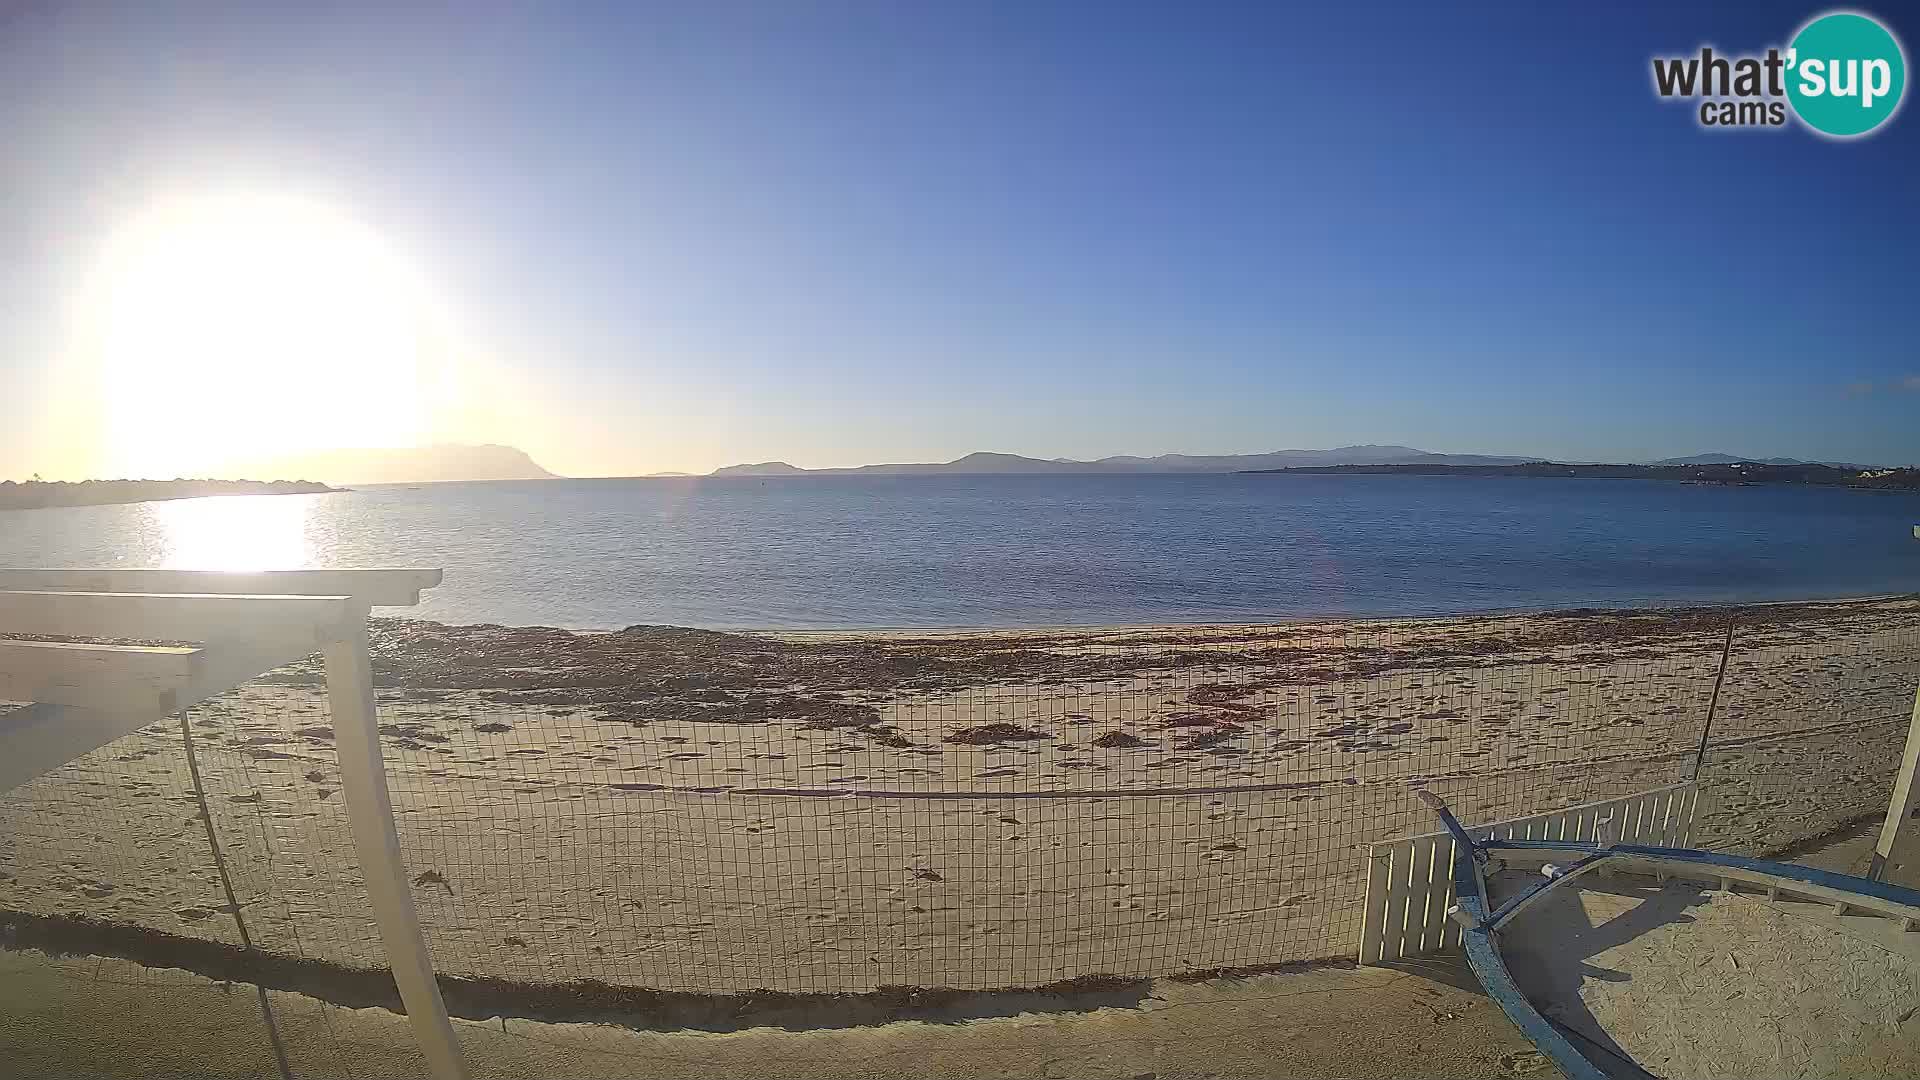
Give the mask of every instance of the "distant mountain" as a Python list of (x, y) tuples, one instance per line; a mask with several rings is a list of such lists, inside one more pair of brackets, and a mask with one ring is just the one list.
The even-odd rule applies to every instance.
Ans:
[(474, 445), (443, 444), (411, 448), (343, 449), (313, 452), (273, 462), (262, 472), (273, 475), (315, 478), (338, 484), (421, 483), (478, 480), (547, 479), (556, 476), (535, 463), (524, 451), (508, 446), (492, 444)]
[(1484, 465), (1521, 464), (1533, 458), (1464, 454), (1440, 454), (1404, 446), (1367, 444), (1324, 450), (1283, 450), (1260, 454), (1203, 456), (1172, 454), (1148, 458), (1129, 456), (1117, 456), (1100, 459), (1092, 464), (1122, 471), (1185, 472), (1231, 472), (1255, 469), (1354, 464), (1429, 464)]
[(978, 475), (1122, 473), (1208, 473), (1308, 466), (1402, 464), (1497, 465), (1524, 464), (1537, 458), (1458, 454), (1438, 454), (1403, 446), (1361, 445), (1325, 450), (1283, 450), (1260, 454), (1203, 456), (1171, 454), (1153, 457), (1115, 456), (1089, 461), (1066, 459), (1045, 460), (1001, 453), (977, 452), (943, 463), (878, 464), (846, 468), (803, 469), (784, 462), (735, 465), (714, 470), (713, 476), (868, 475), (926, 475), (949, 474)]
[(1658, 466), (1691, 465), (1711, 465), (1749, 463), (1784, 466), (1823, 465), (1839, 469), (1861, 470), (1875, 467), (1853, 463), (1826, 461), (1810, 461), (1786, 457), (1753, 458), (1714, 452), (1680, 457), (1661, 459), (1646, 464)]
[(711, 475), (716, 476), (779, 476), (803, 473), (808, 471), (782, 461), (771, 461), (761, 463), (727, 466), (714, 470)]
[(1675, 465), (1585, 464), (1536, 461), (1518, 465), (1468, 466), (1438, 464), (1348, 465), (1262, 470), (1265, 475), (1394, 475), (1665, 480), (1694, 485), (1743, 486), (1782, 484), (1913, 491), (1920, 490), (1920, 469), (1874, 469), (1842, 468), (1816, 463), (1786, 465), (1761, 463), (1737, 459), (1732, 462)]

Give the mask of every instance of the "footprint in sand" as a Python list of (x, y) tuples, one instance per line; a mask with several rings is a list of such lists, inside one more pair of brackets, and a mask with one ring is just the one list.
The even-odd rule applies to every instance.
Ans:
[(1499, 1065), (1505, 1075), (1516, 1077), (1525, 1077), (1551, 1075), (1555, 1070), (1549, 1060), (1537, 1051), (1530, 1050), (1503, 1055), (1499, 1060)]

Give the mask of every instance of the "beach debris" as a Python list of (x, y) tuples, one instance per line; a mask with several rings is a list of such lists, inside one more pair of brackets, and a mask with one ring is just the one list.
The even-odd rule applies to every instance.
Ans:
[(957, 730), (948, 734), (943, 740), (948, 743), (970, 745), (989, 745), (1008, 742), (1040, 740), (1054, 738), (1051, 734), (1035, 729), (1024, 728), (1011, 723), (997, 721)]
[(937, 882), (944, 882), (945, 878), (935, 870), (928, 868), (915, 867), (909, 869), (914, 879)]
[(450, 897), (454, 894), (452, 887), (443, 874), (436, 870), (429, 869), (416, 876), (412, 881), (415, 886), (437, 885), (443, 888)]
[(475, 732), (487, 734), (497, 734), (513, 730), (513, 726), (508, 723), (493, 721), (476, 724), (472, 727)]
[(1179, 750), (1196, 750), (1217, 746), (1236, 736), (1244, 733), (1245, 729), (1235, 724), (1222, 724), (1209, 730), (1200, 732), (1178, 746)]
[(413, 722), (379, 724), (377, 729), (380, 735), (394, 741), (403, 748), (415, 750), (422, 749), (424, 743), (445, 743), (450, 741), (449, 737), (434, 732), (423, 723)]
[(1104, 733), (1092, 741), (1092, 745), (1101, 748), (1138, 748), (1148, 745), (1146, 741), (1128, 732), (1116, 730)]

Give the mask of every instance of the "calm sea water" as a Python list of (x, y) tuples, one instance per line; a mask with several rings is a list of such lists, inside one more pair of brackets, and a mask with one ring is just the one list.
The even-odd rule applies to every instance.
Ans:
[(599, 628), (658, 622), (724, 628), (1000, 626), (1265, 620), (1329, 614), (1400, 615), (1526, 608), (1781, 599), (1920, 591), (1920, 496), (1823, 489), (1697, 487), (1651, 481), (1369, 476), (1141, 476), (592, 480), (377, 487), (336, 495), (235, 498), (0, 513), (0, 565), (225, 568), (444, 566), (447, 579), (413, 613), (438, 620)]

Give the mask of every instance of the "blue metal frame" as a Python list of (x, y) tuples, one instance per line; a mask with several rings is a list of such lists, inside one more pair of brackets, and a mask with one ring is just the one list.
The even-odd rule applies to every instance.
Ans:
[[(1487, 993), (1522, 1033), (1571, 1080), (1605, 1080), (1609, 1077), (1533, 1006), (1508, 970), (1499, 948), (1499, 926), (1521, 905), (1614, 856), (1643, 856), (1679, 863), (1747, 870), (1785, 881), (1817, 885), (1920, 908), (1920, 891), (1858, 877), (1793, 865), (1697, 850), (1624, 844), (1605, 846), (1588, 842), (1516, 840), (1475, 841), (1438, 797), (1424, 790), (1415, 793), (1434, 810), (1455, 842), (1452, 878), (1467, 960)], [(1581, 852), (1580, 858), (1491, 911), (1482, 869), (1490, 851), (1527, 849)]]

